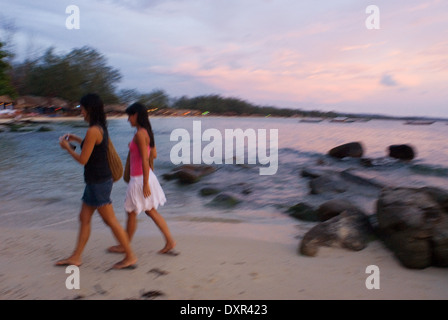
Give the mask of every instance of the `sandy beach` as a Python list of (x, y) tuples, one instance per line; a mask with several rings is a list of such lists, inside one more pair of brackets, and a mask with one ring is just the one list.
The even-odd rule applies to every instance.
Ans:
[[(47, 230), (0, 229), (0, 300), (69, 300), (73, 299), (100, 300), (154, 299), (159, 300), (368, 300), (427, 300), (448, 299), (448, 278), (446, 269), (432, 267), (422, 270), (414, 270), (403, 268), (379, 240), (371, 242), (367, 248), (358, 252), (335, 248), (321, 248), (317, 257), (299, 256), (296, 251), (298, 240), (288, 237), (267, 241), (244, 237), (244, 229), (251, 226), (229, 224), (213, 225), (209, 222), (195, 223), (196, 227), (181, 221), (169, 221), (177, 240), (177, 256), (157, 254), (158, 250), (163, 247), (163, 240), (158, 231), (150, 222), (142, 223), (132, 244), (139, 258), (137, 269), (131, 270), (110, 270), (111, 266), (121, 259), (121, 255), (107, 253), (105, 249), (115, 241), (107, 228), (93, 231), (84, 253), (83, 264), (80, 268), (80, 288), (69, 290), (66, 286), (66, 280), (72, 273), (66, 273), (65, 267), (57, 267), (53, 265), (56, 260), (66, 257), (72, 252), (77, 234), (77, 225), (73, 224), (73, 231)], [(380, 273), (380, 289), (366, 289), (366, 268), (370, 265), (378, 266)], [(221, 232), (202, 231), (220, 229)]]

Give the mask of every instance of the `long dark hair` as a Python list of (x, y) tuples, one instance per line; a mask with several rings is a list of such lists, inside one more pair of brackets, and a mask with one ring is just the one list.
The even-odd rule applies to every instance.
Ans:
[(131, 105), (127, 108), (125, 112), (129, 115), (133, 115), (137, 113), (137, 122), (139, 126), (146, 129), (150, 138), (150, 146), (152, 149), (155, 145), (154, 136), (148, 115), (147, 110), (147, 109), (143, 104), (136, 102)]
[(85, 109), (89, 116), (89, 126), (98, 125), (105, 129), (107, 128), (106, 114), (105, 114), (103, 101), (97, 94), (89, 93), (85, 95), (80, 99), (80, 105)]

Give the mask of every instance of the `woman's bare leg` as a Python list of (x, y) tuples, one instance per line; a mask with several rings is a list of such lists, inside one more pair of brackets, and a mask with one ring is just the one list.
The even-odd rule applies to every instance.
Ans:
[(162, 233), (166, 241), (165, 247), (160, 250), (159, 253), (167, 253), (173, 249), (176, 245), (176, 243), (171, 234), (167, 224), (164, 218), (158, 212), (154, 207), (150, 210), (145, 212), (155, 223)]
[(98, 208), (98, 211), (106, 224), (110, 227), (113, 233), (120, 245), (124, 248), (125, 256), (123, 260), (118, 263), (114, 265), (114, 268), (119, 269), (125, 268), (133, 265), (137, 262), (137, 258), (132, 249), (130, 245), (130, 242), (127, 234), (118, 221), (115, 215), (112, 204), (108, 204)]
[[(130, 242), (131, 242), (136, 231), (138, 222), (137, 215), (135, 212), (128, 212), (127, 214), (128, 216), (126, 229), (128, 236)], [(122, 245), (119, 244), (108, 248), (108, 251), (114, 253), (124, 253), (125, 251)]]
[(80, 266), (82, 263), (82, 253), (87, 243), (90, 236), (91, 228), (91, 219), (94, 212), (96, 208), (83, 203), (81, 209), (79, 216), (80, 224), (80, 228), (79, 230), (77, 243), (75, 249), (73, 253), (69, 258), (56, 262), (56, 265), (73, 265)]

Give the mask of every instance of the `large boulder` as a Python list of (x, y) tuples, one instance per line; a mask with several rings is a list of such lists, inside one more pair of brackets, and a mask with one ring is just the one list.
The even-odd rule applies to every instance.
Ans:
[(385, 243), (393, 252), (403, 266), (414, 269), (422, 269), (431, 266), (448, 267), (448, 212), (444, 206), (448, 198), (448, 192), (437, 188), (384, 188), (381, 193), (377, 203), (378, 233)]
[(370, 232), (370, 226), (367, 216), (357, 211), (346, 210), (334, 217), (318, 224), (309, 230), (305, 235), (299, 244), (298, 249), (298, 253), (308, 256), (316, 256), (318, 252), (319, 247), (323, 246), (332, 247), (337, 247), (357, 251), (364, 249), (367, 245)]
[(408, 161), (414, 159), (416, 154), (416, 153), (413, 147), (409, 145), (405, 144), (402, 144), (398, 145), (392, 145), (388, 147), (388, 156), (396, 159)]
[(364, 150), (362, 144), (359, 142), (350, 142), (333, 148), (328, 152), (329, 156), (340, 159), (347, 157), (357, 158), (361, 158), (363, 156)]

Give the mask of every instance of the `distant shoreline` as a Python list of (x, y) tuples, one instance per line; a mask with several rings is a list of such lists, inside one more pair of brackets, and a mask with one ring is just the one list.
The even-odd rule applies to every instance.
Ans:
[[(0, 125), (5, 124), (17, 122), (18, 123), (22, 122), (39, 123), (57, 122), (76, 121), (85, 121), (81, 116), (46, 116), (42, 115), (36, 116), (32, 116), (12, 117), (0, 118)], [(218, 114), (216, 115), (199, 116), (193, 115), (186, 116), (172, 115), (165, 116), (155, 115), (150, 115), (150, 119), (173, 118), (198, 118), (198, 117), (206, 119), (207, 118), (266, 118), (262, 116), (238, 116), (220, 115)], [(372, 120), (397, 121), (406, 121), (408, 118), (372, 118), (368, 120)], [(106, 120), (123, 119), (127, 119), (128, 115), (125, 114), (121, 115), (108, 115)], [(279, 119), (307, 119), (302, 117), (286, 117), (272, 116), (268, 118)], [(448, 125), (448, 119), (438, 119), (432, 121), (436, 122), (446, 122)], [(332, 120), (330, 118), (322, 120)]]
[[(13, 122), (33, 122), (38, 123), (53, 122), (76, 121), (84, 121), (82, 116), (60, 116), (56, 117), (46, 116), (26, 116), (18, 118), (0, 118), (0, 124), (8, 123)], [(253, 116), (248, 116), (244, 117), (240, 116), (230, 116), (218, 115), (196, 116), (170, 116), (150, 115), (150, 119), (171, 118), (195, 118), (199, 117), (204, 118), (217, 118), (215, 117), (224, 118), (263, 118), (265, 117)], [(122, 119), (126, 119), (129, 117), (125, 114), (123, 115), (119, 115), (107, 116), (107, 120)], [(289, 118), (287, 117), (273, 117), (271, 118)]]

